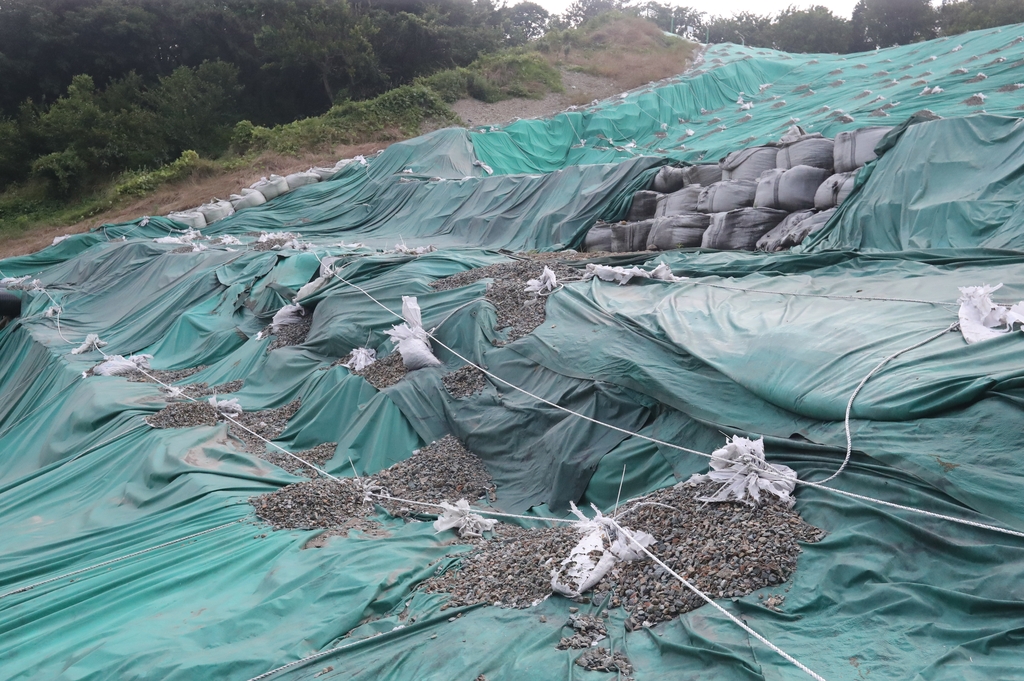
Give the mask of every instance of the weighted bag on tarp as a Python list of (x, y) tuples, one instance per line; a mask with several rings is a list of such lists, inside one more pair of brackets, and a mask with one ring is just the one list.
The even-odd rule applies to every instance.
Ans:
[(611, 224), (611, 242), (609, 251), (619, 253), (641, 251), (646, 250), (647, 240), (654, 221), (653, 219), (640, 221)]
[(665, 166), (660, 169), (655, 178), (652, 187), (655, 191), (663, 193), (669, 193), (677, 191), (681, 189), (685, 186), (685, 168), (674, 167), (670, 166)]
[(828, 220), (835, 213), (836, 208), (821, 212), (809, 211), (802, 211), (790, 214), (781, 223), (759, 239), (757, 243), (757, 249), (774, 252), (788, 249), (800, 244), (808, 236), (824, 227)]
[(305, 172), (299, 172), (290, 174), (285, 177), (285, 179), (290, 190), (296, 189), (302, 186), (319, 182), (321, 178), (319, 174), (309, 171)]
[(778, 148), (761, 146), (749, 148), (730, 153), (718, 163), (722, 170), (722, 180), (756, 180), (765, 171), (776, 167)]
[(170, 219), (185, 225), (190, 228), (198, 230), (205, 228), (207, 224), (205, 215), (197, 210), (190, 210), (186, 211), (178, 211), (170, 213), (166, 216)]
[(802, 165), (787, 170), (777, 169), (766, 171), (758, 181), (754, 203), (754, 207), (762, 207), (793, 211), (806, 210), (814, 207), (816, 192), (820, 186), (830, 175), (829, 170)]
[(283, 177), (273, 174), (268, 178), (265, 177), (251, 185), (250, 188), (260, 191), (268, 201), (289, 191), (288, 181)]
[(723, 180), (723, 171), (719, 164), (698, 164), (684, 168), (684, 186), (697, 185), (706, 186)]
[(647, 240), (646, 250), (669, 250), (688, 247), (697, 247), (701, 245), (703, 235), (710, 223), (710, 215), (702, 213), (690, 213), (688, 214), (658, 218), (654, 220)]
[(878, 143), (892, 128), (888, 127), (867, 127), (856, 130), (841, 132), (836, 135), (833, 156), (834, 169), (836, 173), (846, 173), (857, 169), (878, 157), (873, 150)]
[(782, 169), (789, 169), (801, 166), (808, 166), (828, 170), (830, 174), (833, 170), (834, 158), (834, 141), (830, 139), (821, 137), (811, 137), (785, 146), (779, 149), (776, 162), (776, 167)]
[(702, 238), (701, 247), (723, 250), (754, 250), (759, 239), (780, 223), (788, 215), (785, 211), (763, 208), (743, 208), (712, 215), (709, 226)]
[(228, 216), (234, 213), (234, 209), (232, 205), (229, 201), (219, 200), (215, 200), (194, 209), (198, 212), (203, 214), (207, 224), (211, 224)]
[(611, 225), (599, 222), (589, 229), (583, 241), (583, 250), (590, 252), (611, 252)]
[(699, 197), (703, 187), (699, 185), (690, 185), (678, 191), (662, 196), (658, 201), (655, 217), (663, 217), (683, 214), (697, 212), (697, 206)]
[(658, 200), (662, 195), (661, 193), (647, 190), (643, 190), (634, 193), (631, 205), (626, 217), (627, 221), (637, 221), (649, 219), (655, 217)]
[(855, 183), (856, 171), (844, 173), (838, 173), (827, 178), (818, 188), (814, 196), (814, 207), (818, 210), (825, 210), (839, 206), (852, 191)]
[(718, 213), (752, 206), (757, 192), (757, 182), (752, 180), (727, 180), (702, 188), (697, 203), (697, 212)]
[(237, 211), (245, 208), (258, 206), (266, 203), (266, 198), (257, 190), (246, 188), (242, 188), (240, 194), (230, 196), (230, 200), (235, 210)]

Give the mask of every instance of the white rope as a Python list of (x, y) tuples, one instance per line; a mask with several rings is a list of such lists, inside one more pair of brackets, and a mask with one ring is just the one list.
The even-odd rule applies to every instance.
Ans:
[(721, 606), (695, 586), (673, 570), (633, 537), (631, 533), (623, 528), (613, 519), (608, 518), (609, 522), (624, 536), (659, 566), (706, 602), (711, 605), (723, 614), (735, 624), (766, 646), (805, 673), (817, 681), (826, 681), (823, 677), (813, 671), (764, 637)]
[(955, 322), (945, 329), (921, 341), (887, 356), (872, 369), (860, 382), (849, 398), (844, 417), (844, 424), (846, 440), (846, 450), (844, 459), (838, 470), (830, 476), (819, 482), (824, 483), (832, 480), (842, 473), (851, 458), (852, 450), (852, 439), (850, 425), (850, 420), (853, 403), (858, 394), (871, 377), (885, 366), (888, 362), (905, 353), (918, 348), (959, 328), (959, 322)]
[(561, 112), (566, 116), (567, 120), (577, 139), (582, 146), (585, 143), (578, 133), (575, 128), (567, 112)]
[(280, 672), (293, 667), (298, 666), (311, 661), (361, 644), (375, 636), (370, 637), (313, 654), (269, 671), (248, 680), (249, 681), (260, 681)]
[(771, 290), (737, 287), (689, 279), (685, 279), (676, 283), (685, 284), (690, 284), (746, 293), (758, 293), (782, 296), (807, 297), (842, 300), (885, 302), (899, 302), (930, 305), (944, 307), (958, 307), (956, 303), (904, 298), (894, 298), (863, 296), (857, 296), (833, 294), (821, 294), (798, 292), (775, 291)]
[(93, 565), (23, 587), (8, 592), (0, 595), (0, 599), (16, 594), (28, 591), (40, 586), (67, 578), (95, 569), (109, 565), (162, 548), (191, 539), (216, 531), (241, 522), (245, 519), (241, 518), (225, 524), (176, 539), (103, 562)]

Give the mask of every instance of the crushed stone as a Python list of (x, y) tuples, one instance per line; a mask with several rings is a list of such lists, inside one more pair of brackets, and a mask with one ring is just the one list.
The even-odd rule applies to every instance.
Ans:
[(442, 378), (443, 385), (451, 396), (458, 399), (471, 396), (480, 393), (486, 386), (486, 376), (475, 367), (468, 365), (446, 374)]
[(286, 486), (272, 493), (250, 498), (250, 502), (259, 518), (270, 524), (276, 529), (316, 529), (320, 528), (351, 529), (358, 527), (363, 518), (372, 511), (372, 505), (366, 501), (364, 490), (357, 481), (345, 478), (338, 480), (321, 478)]
[[(300, 461), (274, 448), (266, 448), (266, 452), (259, 452), (261, 458), (291, 473), (308, 477), (314, 477), (319, 475), (316, 471)], [(334, 456), (337, 446), (337, 442), (328, 442), (317, 445), (313, 448), (294, 453), (297, 457), (316, 466), (321, 468)]]
[(585, 651), (580, 657), (576, 659), (575, 664), (588, 670), (624, 674), (624, 681), (630, 681), (629, 675), (633, 672), (633, 668), (627, 656), (620, 651), (612, 652), (602, 646)]
[[(471, 452), (454, 436), (449, 435), (414, 452), (412, 456), (372, 476), (372, 484), (380, 489), (380, 493), (412, 501), (436, 504), (442, 501), (453, 503), (462, 498), (472, 502), (485, 498), (492, 502), (496, 501), (496, 488), (490, 475), (479, 458)], [(410, 511), (405, 503), (379, 499), (378, 502), (394, 515), (407, 515)]]
[(568, 622), (565, 626), (573, 628), (572, 636), (562, 638), (556, 646), (557, 650), (576, 649), (585, 649), (593, 647), (597, 643), (606, 638), (608, 633), (605, 623), (601, 618), (587, 615), (574, 614), (570, 615)]
[(181, 390), (182, 395), (196, 399), (217, 395), (222, 395), (237, 392), (244, 386), (244, 380), (236, 380), (210, 387), (206, 382), (187, 384), (175, 387)]
[[(285, 429), (288, 422), (300, 408), (302, 402), (297, 399), (280, 408), (265, 410), (246, 412), (233, 419), (267, 440), (275, 440)], [(243, 442), (244, 450), (265, 458), (267, 451), (267, 445), (261, 438), (231, 422), (230, 429), (230, 434)], [(291, 459), (279, 451), (274, 449), (280, 456)]]
[(128, 381), (133, 382), (154, 382), (154, 378), (166, 384), (172, 384), (185, 379), (207, 368), (206, 364), (199, 366), (176, 370), (163, 370), (147, 369), (145, 374), (139, 371), (134, 371), (124, 374)]
[(473, 283), (481, 279), (493, 279), (486, 289), (485, 298), (495, 307), (497, 314), (496, 330), (509, 329), (506, 341), (496, 341), (496, 345), (503, 345), (529, 334), (544, 322), (546, 297), (525, 292), (528, 280), (539, 278), (546, 264), (554, 273), (559, 283), (582, 280), (582, 272), (575, 268), (555, 262), (539, 262), (531, 260), (517, 260), (512, 262), (495, 264), (469, 270), (432, 282), (431, 287), (439, 291), (456, 289)]
[(407, 375), (408, 371), (404, 365), (400, 352), (396, 350), (385, 357), (379, 358), (372, 364), (359, 372), (353, 372), (362, 377), (377, 389), (382, 390), (397, 383)]
[(312, 313), (307, 313), (298, 322), (280, 327), (278, 332), (274, 333), (271, 324), (264, 328), (263, 333), (264, 336), (273, 336), (273, 340), (268, 345), (266, 351), (268, 353), (280, 348), (303, 344), (306, 340), (312, 325)]
[(147, 423), (155, 428), (181, 428), (203, 426), (216, 426), (220, 420), (220, 413), (206, 401), (188, 402), (173, 402), (163, 409), (146, 417)]

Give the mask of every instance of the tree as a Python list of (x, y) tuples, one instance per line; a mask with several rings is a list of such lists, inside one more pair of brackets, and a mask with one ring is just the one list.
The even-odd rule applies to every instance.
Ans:
[(938, 10), (940, 31), (943, 35), (952, 35), (969, 31), (1017, 23), (1024, 23), (1024, 3), (1019, 0), (944, 0)]
[(338, 84), (347, 84), (355, 78), (357, 69), (373, 63), (373, 51), (369, 39), (376, 30), (365, 16), (355, 14), (345, 0), (298, 0), (290, 4), (298, 10), (288, 13), (278, 26), (265, 26), (256, 36), (256, 45), (273, 60), (267, 65), (279, 68), (291, 66), (311, 66), (315, 68), (328, 100), (334, 102)]
[(619, 0), (575, 0), (562, 16), (564, 25), (569, 28), (574, 28), (578, 27), (588, 20), (607, 12), (621, 10), (623, 3)]
[(703, 34), (700, 33), (704, 26), (703, 14), (696, 10), (686, 7), (682, 7), (659, 3), (652, 0), (645, 3), (626, 7), (624, 11), (654, 23), (664, 31), (695, 38), (704, 38)]
[(823, 6), (814, 6), (805, 10), (798, 10), (795, 6), (791, 6), (776, 17), (771, 31), (773, 46), (777, 49), (789, 52), (804, 53), (821, 53), (846, 52), (850, 41), (850, 22), (844, 18), (833, 15), (829, 9)]
[(762, 16), (747, 12), (738, 13), (727, 19), (722, 17), (715, 17), (706, 24), (706, 32), (709, 41), (714, 43), (733, 42), (754, 46), (765, 47), (773, 47), (772, 32), (772, 19), (767, 16)]
[(928, 0), (859, 0), (853, 11), (851, 23), (852, 29), (853, 49), (866, 49), (887, 47), (912, 43), (933, 38), (936, 34), (938, 16)]
[(513, 46), (522, 45), (545, 34), (550, 18), (549, 12), (537, 3), (524, 1), (509, 7), (502, 8), (503, 21), (502, 25), (506, 43)]

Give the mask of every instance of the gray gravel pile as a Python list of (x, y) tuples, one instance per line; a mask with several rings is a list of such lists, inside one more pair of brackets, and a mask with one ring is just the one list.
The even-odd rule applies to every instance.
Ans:
[(569, 637), (563, 637), (556, 646), (557, 650), (574, 649), (588, 649), (598, 642), (606, 638), (608, 633), (605, 623), (601, 618), (587, 615), (571, 614), (567, 626), (572, 627), (574, 633)]
[[(706, 504), (696, 499), (717, 492), (718, 485), (707, 484), (691, 487), (681, 485), (657, 491), (638, 501), (662, 504), (672, 507), (631, 505), (622, 511), (619, 522), (624, 526), (652, 534), (658, 541), (647, 548), (672, 569), (712, 598), (742, 597), (764, 587), (776, 586), (787, 580), (796, 567), (800, 541), (815, 542), (824, 537), (824, 532), (804, 522), (797, 513), (770, 495), (760, 507), (753, 508), (739, 503)], [(630, 615), (626, 622), (627, 630), (667, 620), (703, 605), (703, 601), (650, 560), (619, 563), (595, 589), (594, 602), (600, 602), (610, 597), (610, 607), (624, 606)]]
[(366, 380), (377, 389), (381, 390), (395, 384), (405, 377), (408, 372), (404, 365), (400, 354), (396, 350), (385, 357), (378, 359), (372, 364), (360, 372), (355, 372)]
[[(263, 459), (291, 473), (308, 477), (316, 477), (318, 473), (297, 459), (274, 448), (267, 448), (266, 452), (258, 453)], [(299, 452), (295, 452), (295, 456), (320, 468), (335, 455), (337, 442), (327, 442)]]
[[(408, 459), (392, 466), (373, 476), (373, 484), (380, 487), (382, 493), (408, 500), (435, 504), (441, 501), (453, 503), (463, 498), (471, 503), (483, 498), (496, 501), (496, 488), (490, 475), (479, 458), (464, 447), (456, 437), (449, 435), (418, 450)], [(404, 503), (378, 500), (392, 515), (405, 515), (407, 511)]]
[(220, 420), (220, 413), (205, 401), (193, 402), (174, 402), (156, 413), (146, 417), (146, 421), (154, 428), (181, 428), (201, 426), (216, 426)]
[[(295, 400), (281, 408), (258, 411), (246, 412), (233, 419), (267, 440), (273, 440), (281, 434), (285, 429), (289, 420), (295, 415), (301, 404), (300, 400)], [(235, 424), (231, 422), (230, 429), (231, 435), (242, 441), (246, 451), (262, 456), (266, 453), (267, 449), (266, 443), (260, 438)], [(274, 450), (283, 457), (291, 459), (279, 451)]]
[(467, 365), (453, 372), (445, 374), (442, 379), (444, 387), (451, 396), (458, 399), (471, 396), (481, 392), (486, 385), (486, 377), (481, 371), (472, 366)]
[(364, 489), (355, 481), (350, 479), (333, 480), (322, 478), (286, 486), (272, 493), (251, 498), (250, 503), (254, 508), (257, 516), (277, 529), (353, 528), (359, 526), (373, 507), (365, 501)]
[(172, 384), (185, 379), (207, 368), (206, 364), (200, 366), (176, 370), (161, 370), (147, 369), (146, 372), (149, 376), (137, 371), (135, 371), (124, 374), (127, 379), (131, 382), (154, 382), (151, 376), (166, 384)]
[[(295, 235), (288, 234), (286, 235), (269, 235), (267, 239), (263, 241), (254, 241), (251, 245), (253, 250), (260, 252), (275, 250), (275, 246), (279, 249), (287, 243), (295, 238)], [(258, 236), (262, 236), (262, 233), (249, 232), (250, 235)]]
[(509, 329), (507, 343), (527, 335), (543, 323), (545, 318), (545, 297), (525, 292), (528, 280), (539, 278), (546, 264), (554, 273), (559, 284), (582, 279), (581, 270), (554, 262), (536, 262), (528, 260), (518, 260), (511, 262), (491, 265), (466, 271), (432, 282), (431, 286), (436, 290), (443, 291), (462, 287), (483, 279), (493, 279), (485, 294), (485, 298), (497, 309), (497, 329)]
[(218, 396), (233, 393), (239, 391), (243, 386), (244, 380), (237, 380), (210, 387), (206, 382), (189, 384), (181, 386), (175, 386), (181, 390), (184, 395), (197, 399), (207, 397), (214, 395)]
[(617, 651), (613, 653), (605, 648), (600, 647), (590, 649), (575, 660), (575, 664), (591, 671), (595, 671), (615, 673), (626, 675), (622, 680), (629, 681), (628, 675), (633, 672), (633, 667), (624, 653)]
[[(793, 573), (800, 550), (798, 541), (814, 542), (824, 538), (824, 532), (802, 521), (797, 513), (772, 497), (756, 509), (737, 503), (706, 504), (696, 500), (718, 490), (715, 484), (691, 487), (681, 486), (664, 489), (625, 505), (618, 520), (623, 526), (650, 533), (658, 540), (649, 547), (652, 553), (712, 598), (741, 597), (759, 589), (781, 584)], [(527, 607), (550, 593), (551, 574), (581, 538), (573, 526), (529, 530), (500, 523), (493, 540), (477, 542), (478, 549), (462, 557), (461, 568), (427, 580), (426, 591), (452, 593), (449, 607), (482, 603), (500, 603), (509, 607)], [(625, 624), (629, 630), (671, 619), (705, 603), (649, 559), (617, 564), (589, 595), (593, 603), (611, 608), (624, 607), (629, 614)]]
[(463, 554), (460, 566), (425, 581), (422, 588), (429, 593), (450, 593), (451, 597), (441, 609), (482, 603), (493, 604), (513, 608), (526, 608), (535, 605), (551, 594), (551, 571), (579, 541), (579, 533), (571, 526), (567, 525), (553, 528), (527, 529), (508, 524), (498, 524), (490, 540), (477, 540), (479, 548), (468, 554)]
[(264, 335), (272, 335), (273, 339), (267, 347), (266, 352), (270, 352), (279, 348), (303, 344), (305, 342), (312, 325), (312, 313), (308, 313), (296, 323), (282, 326), (277, 333), (273, 333), (271, 324), (264, 329)]

